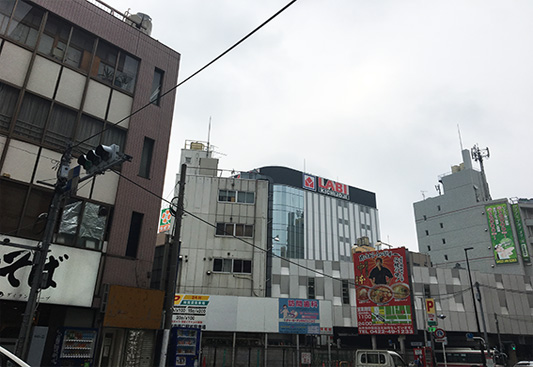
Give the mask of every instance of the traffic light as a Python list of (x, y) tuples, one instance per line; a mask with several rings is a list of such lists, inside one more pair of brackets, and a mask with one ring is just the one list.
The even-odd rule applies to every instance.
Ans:
[(86, 154), (79, 157), (77, 161), (86, 171), (86, 173), (91, 175), (101, 173), (110, 168), (114, 165), (122, 162), (125, 160), (123, 155), (119, 153), (119, 146), (115, 144), (109, 145), (111, 146), (100, 145)]
[(513, 342), (513, 344), (511, 344), (511, 348), (514, 352), (516, 350), (516, 346)]

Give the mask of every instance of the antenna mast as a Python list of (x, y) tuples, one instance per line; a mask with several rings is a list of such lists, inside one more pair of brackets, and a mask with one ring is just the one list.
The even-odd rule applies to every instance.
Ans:
[(462, 139), (461, 134), (460, 127), (458, 123), (457, 126), (459, 138), (460, 145), (461, 151), (462, 152), (464, 148), (463, 147)]
[(209, 118), (208, 132), (207, 143), (207, 155), (209, 158), (210, 146), (210, 138), (211, 122), (211, 115)]
[(471, 149), (472, 158), (476, 161), (479, 162), (480, 166), (482, 181), (484, 192), (485, 200), (488, 201), (492, 200), (489, 190), (488, 184), (486, 178), (483, 162), (483, 158), (489, 158), (490, 156), (489, 148), (488, 147), (484, 149), (480, 149), (477, 144)]

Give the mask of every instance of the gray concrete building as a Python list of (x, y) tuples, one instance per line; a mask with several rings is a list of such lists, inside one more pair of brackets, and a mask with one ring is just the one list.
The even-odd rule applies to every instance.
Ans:
[(467, 268), (468, 264), (471, 269), (487, 273), (501, 274), (532, 275), (530, 253), (533, 248), (531, 240), (533, 234), (531, 204), (523, 201), (491, 198), (487, 181), (483, 170), (479, 171), (473, 168), (469, 150), (462, 150), (463, 162), (452, 167), (452, 172), (440, 176), (438, 184), (439, 195), (414, 203), (414, 211), (419, 251), (430, 255), (433, 266), (440, 268)]

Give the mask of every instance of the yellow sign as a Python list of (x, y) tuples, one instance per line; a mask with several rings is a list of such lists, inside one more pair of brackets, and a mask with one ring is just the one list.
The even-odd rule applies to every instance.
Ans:
[(435, 304), (434, 299), (430, 298), (426, 298), (426, 310), (427, 314), (435, 314), (436, 312), (435, 308)]

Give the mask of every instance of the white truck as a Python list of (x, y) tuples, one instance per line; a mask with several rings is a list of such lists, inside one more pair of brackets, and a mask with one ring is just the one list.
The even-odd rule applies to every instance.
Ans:
[(383, 350), (361, 350), (356, 351), (355, 367), (408, 367), (408, 366), (399, 354), (393, 351)]

